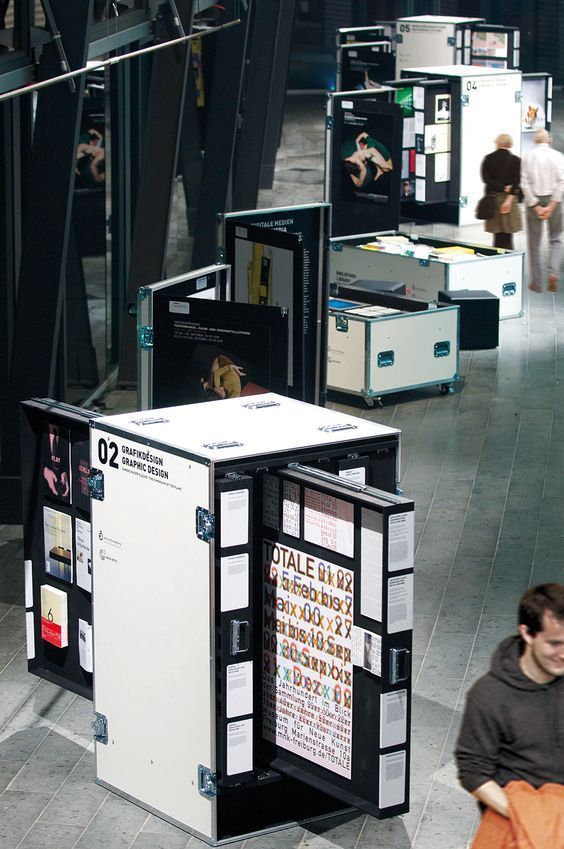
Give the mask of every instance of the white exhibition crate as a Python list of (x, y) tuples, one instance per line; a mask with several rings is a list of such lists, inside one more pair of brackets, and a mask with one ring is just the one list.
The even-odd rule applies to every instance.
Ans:
[[(407, 294), (425, 301), (436, 300), (439, 291), (454, 292), (462, 290), (487, 290), (500, 299), (500, 319), (519, 317), (522, 313), (524, 255), (523, 251), (505, 251), (483, 246), (393, 232), (395, 233), (369, 233), (331, 239), (328, 260), (329, 285), (346, 286), (357, 280), (372, 280), (404, 282), (407, 288)], [(412, 255), (366, 249), (362, 247), (384, 235), (402, 235), (414, 239), (419, 246), (447, 247), (457, 245), (471, 248), (477, 251), (475, 255), (460, 255), (448, 261), (431, 255), (427, 259)]]
[(454, 380), (458, 379), (459, 306), (412, 312), (381, 311), (379, 307), (365, 305), (355, 309), (329, 309), (327, 388), (361, 396), (370, 407), (382, 395), (434, 384), (438, 386), (443, 394), (453, 389)]

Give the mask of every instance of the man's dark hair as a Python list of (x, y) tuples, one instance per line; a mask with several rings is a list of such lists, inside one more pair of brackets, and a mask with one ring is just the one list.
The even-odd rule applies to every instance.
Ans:
[(349, 160), (345, 160), (344, 163), (345, 169), (348, 174), (352, 174), (358, 177), (360, 174), (360, 166), (356, 163)]
[(546, 583), (530, 588), (523, 596), (519, 605), (518, 620), (519, 624), (525, 625), (532, 637), (542, 630), (542, 615), (544, 611), (550, 612), (558, 620), (564, 621), (564, 585), (556, 583)]

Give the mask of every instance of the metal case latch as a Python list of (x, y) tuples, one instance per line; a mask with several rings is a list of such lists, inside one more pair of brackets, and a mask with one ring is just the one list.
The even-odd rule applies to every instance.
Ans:
[(99, 712), (95, 712), (92, 722), (92, 726), (94, 733), (94, 740), (99, 743), (107, 745), (108, 741), (108, 724), (107, 717)]
[(210, 542), (214, 538), (215, 532), (215, 515), (206, 509), (201, 507), (196, 507), (196, 533), (198, 538), (206, 542)]
[(516, 283), (512, 282), (503, 284), (502, 289), (502, 296), (504, 297), (515, 296), (517, 289)]
[(153, 348), (154, 340), (154, 331), (152, 326), (141, 326), (138, 331), (138, 335), (140, 347), (144, 350), (148, 350)]
[(410, 658), (411, 654), (408, 649), (398, 648), (390, 648), (390, 683), (395, 684), (408, 679), (410, 674)]
[(393, 366), (395, 361), (395, 355), (393, 350), (389, 350), (387, 351), (383, 351), (378, 353), (377, 358), (377, 364), (379, 368), (388, 367)]
[(200, 794), (206, 798), (211, 799), (215, 798), (217, 791), (217, 778), (216, 773), (213, 772), (208, 768), (200, 764), (198, 767), (198, 789)]
[(466, 94), (462, 94), (460, 98), (460, 103), (461, 101), (462, 106), (468, 106), (470, 101), (470, 96)]
[(337, 315), (336, 318), (336, 330), (340, 332), (348, 332), (348, 327), (349, 325), (347, 316)]
[(434, 357), (437, 358), (445, 357), (450, 355), (450, 341), (446, 340), (434, 343)]
[(249, 641), (250, 629), (248, 621), (237, 620), (233, 619), (230, 624), (230, 654), (233, 656), (237, 654), (245, 653), (249, 648)]
[(102, 470), (91, 468), (90, 473), (87, 478), (87, 483), (90, 497), (95, 500), (104, 501), (104, 474)]
[(456, 46), (456, 37), (454, 36), (448, 36), (447, 39), (447, 44), (452, 47)]

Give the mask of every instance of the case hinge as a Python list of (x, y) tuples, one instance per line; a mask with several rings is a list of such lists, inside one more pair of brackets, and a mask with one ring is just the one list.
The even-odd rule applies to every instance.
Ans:
[(348, 332), (349, 323), (347, 316), (337, 315), (336, 318), (336, 330), (340, 332)]
[(217, 777), (215, 772), (213, 772), (207, 767), (200, 764), (198, 767), (198, 789), (200, 794), (206, 798), (211, 799), (215, 798), (217, 791)]
[(401, 648), (390, 648), (390, 683), (395, 684), (408, 679), (410, 674), (410, 650)]
[(447, 37), (447, 42), (448, 46), (455, 47), (456, 45), (456, 37), (454, 36), (451, 36)]
[(138, 330), (138, 334), (139, 344), (142, 350), (148, 350), (153, 348), (154, 338), (154, 331), (152, 326), (146, 325), (148, 326), (140, 326)]
[(94, 740), (99, 743), (107, 746), (108, 740), (108, 721), (106, 716), (98, 712), (95, 712), (92, 722), (92, 726), (94, 733)]
[(215, 533), (215, 515), (206, 509), (201, 507), (196, 507), (196, 533), (198, 538), (206, 542), (209, 542), (214, 539)]
[(394, 39), (398, 44), (403, 43), (403, 35), (399, 33), (394, 36)]
[(523, 98), (523, 92), (520, 90), (515, 92), (515, 102), (522, 102)]
[(461, 95), (460, 100), (462, 106), (468, 106), (470, 102), (470, 98), (468, 94), (463, 94), (465, 95)]
[(102, 470), (91, 468), (90, 473), (87, 478), (87, 484), (90, 497), (95, 500), (104, 501), (104, 474)]
[(460, 196), (459, 199), (459, 205), (462, 209), (468, 206), (468, 196)]
[(333, 129), (334, 125), (334, 121), (333, 116), (328, 115), (326, 118), (326, 129), (331, 130)]

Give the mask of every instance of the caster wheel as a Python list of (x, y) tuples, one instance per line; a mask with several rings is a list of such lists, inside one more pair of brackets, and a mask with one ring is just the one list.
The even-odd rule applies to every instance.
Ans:
[(440, 385), (439, 386), (439, 391), (441, 395), (454, 394), (454, 386), (451, 382), (450, 384), (445, 383)]
[(365, 397), (364, 399), (367, 407), (372, 408), (374, 407), (374, 398), (370, 397)]

